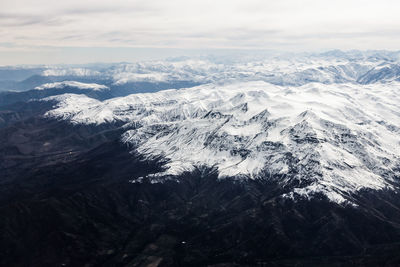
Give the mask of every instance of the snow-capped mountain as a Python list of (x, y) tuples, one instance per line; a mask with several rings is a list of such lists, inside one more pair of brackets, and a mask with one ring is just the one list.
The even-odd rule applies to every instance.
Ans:
[(219, 85), (212, 84), (178, 90), (168, 90), (150, 94), (138, 94), (107, 100), (102, 102), (83, 95), (66, 94), (45, 99), (58, 101), (54, 109), (47, 112), (46, 116), (70, 121), (74, 124), (104, 124), (123, 121), (125, 132), (122, 137), (123, 142), (131, 144), (137, 152), (149, 158), (165, 158), (165, 171), (155, 174), (155, 178), (167, 175), (176, 175), (200, 166), (216, 167), (221, 177), (273, 179), (283, 185), (288, 184), (294, 185), (293, 189), (286, 197), (298, 195), (309, 197), (322, 193), (333, 201), (341, 203), (351, 199), (351, 195), (362, 189), (379, 189), (391, 188), (393, 183), (400, 178), (400, 113), (398, 89), (400, 82), (364, 85), (349, 83), (335, 84), (310, 83), (303, 86), (277, 86), (262, 81)]
[[(389, 188), (399, 174), (399, 113), (397, 92), (400, 82), (399, 53), (380, 51), (331, 51), (320, 54), (308, 54), (292, 56), (269, 56), (239, 57), (228, 60), (215, 57), (182, 58), (159, 61), (150, 61), (81, 67), (49, 67), (41, 74), (47, 79), (56, 79), (57, 82), (45, 83), (35, 87), (36, 91), (63, 89), (59, 94), (76, 93), (85, 95), (64, 95), (28, 93), (25, 98), (18, 94), (14, 99), (40, 98), (52, 95), (49, 99), (58, 101), (57, 109), (47, 112), (46, 116), (66, 119), (74, 123), (89, 124), (111, 123), (116, 121), (125, 123), (125, 134), (121, 137), (124, 142), (134, 145), (137, 151), (149, 158), (162, 156), (167, 162), (165, 172), (156, 175), (176, 175), (202, 165), (217, 168), (221, 177), (240, 177), (256, 178), (268, 176), (279, 181), (299, 184), (286, 196), (291, 197), (295, 194), (309, 196), (319, 192), (338, 202), (344, 202), (354, 192), (364, 188), (377, 189)], [(63, 77), (93, 80), (97, 83), (69, 80), (57, 81)], [(196, 86), (182, 90), (162, 90), (170, 88), (180, 88), (186, 86)], [(140, 94), (128, 95), (134, 92), (159, 92), (152, 94)], [(5, 96), (4, 103), (10, 104), (10, 96)]]
[(40, 86), (35, 87), (35, 90), (56, 89), (62, 89), (68, 87), (84, 90), (91, 90), (98, 91), (105, 90), (109, 90), (109, 87), (102, 85), (94, 83), (84, 83), (73, 81), (62, 81), (64, 82), (47, 83)]

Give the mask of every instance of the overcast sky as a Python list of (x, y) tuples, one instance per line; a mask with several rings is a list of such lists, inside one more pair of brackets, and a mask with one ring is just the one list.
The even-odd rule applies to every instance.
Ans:
[(191, 53), (198, 51), (215, 51), (229, 49), (242, 49), (253, 50), (258, 49), (288, 51), (317, 51), (333, 49), (379, 49), (398, 50), (400, 46), (400, 1), (390, 0), (373, 1), (369, 0), (216, 0), (135, 0), (131, 1), (125, 0), (70, 0), (66, 1), (44, 0), (0, 0), (0, 65), (28, 63), (78, 63), (98, 61), (130, 61), (139, 59)]

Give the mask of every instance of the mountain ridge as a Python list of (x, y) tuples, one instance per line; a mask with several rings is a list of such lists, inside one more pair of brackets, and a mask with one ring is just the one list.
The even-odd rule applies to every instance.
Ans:
[(349, 191), (353, 193), (362, 188), (382, 189), (391, 187), (398, 182), (400, 161), (397, 153), (400, 143), (397, 127), (387, 122), (399, 120), (396, 93), (397, 83), (362, 86), (350, 84), (339, 85), (309, 84), (302, 87), (282, 87), (262, 82), (223, 85), (209, 85), (177, 90), (168, 90), (150, 94), (136, 94), (102, 102), (82, 95), (63, 95), (44, 99), (58, 102), (54, 109), (47, 112), (45, 116), (68, 121), (74, 124), (105, 124), (115, 122), (125, 123), (122, 141), (133, 145), (137, 152), (148, 157), (165, 157), (167, 171), (154, 176), (176, 175), (197, 166), (217, 167), (221, 177), (243, 176), (251, 178), (268, 174), (281, 175), (290, 180), (306, 181), (310, 186), (294, 189), (293, 194), (308, 196), (323, 192), (333, 201), (346, 203)]

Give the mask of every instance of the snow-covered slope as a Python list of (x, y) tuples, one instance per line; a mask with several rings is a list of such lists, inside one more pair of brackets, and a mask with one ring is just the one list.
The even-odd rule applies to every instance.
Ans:
[(94, 83), (85, 83), (74, 81), (64, 81), (62, 82), (46, 83), (40, 86), (35, 87), (36, 90), (55, 89), (62, 89), (68, 87), (80, 89), (85, 90), (92, 90), (96, 91), (109, 90), (109, 87), (102, 85)]
[(210, 84), (187, 89), (169, 90), (151, 94), (137, 94), (102, 102), (83, 95), (69, 94), (47, 98), (58, 102), (54, 109), (48, 112), (46, 116), (70, 121), (77, 124), (97, 124), (124, 121), (126, 131), (122, 137), (123, 141), (132, 145), (138, 152), (147, 157), (162, 157), (167, 160), (165, 172), (156, 174), (155, 177), (178, 174), (198, 166), (217, 167), (220, 177), (273, 179), (284, 186), (290, 185), (293, 189), (285, 196), (292, 197), (299, 195), (309, 197), (322, 193), (332, 200), (340, 203), (351, 199), (351, 195), (362, 189), (380, 189), (391, 188), (391, 184), (400, 178), (400, 98), (398, 93), (400, 86), (398, 82), (363, 85), (351, 83), (335, 84), (309, 83), (302, 86), (279, 86), (259, 81), (220, 85)]

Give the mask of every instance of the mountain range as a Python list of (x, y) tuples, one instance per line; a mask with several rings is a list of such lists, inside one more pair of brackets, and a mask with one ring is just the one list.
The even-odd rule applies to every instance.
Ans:
[(398, 52), (376, 51), (356, 51), (344, 52), (336, 50), (320, 54), (239, 57), (228, 59), (208, 56), (144, 62), (79, 66), (44, 66), (3, 68), (0, 72), (1, 82), (8, 75), (13, 78), (11, 90), (0, 94), (0, 215), (3, 219), (0, 223), (0, 265), (13, 266), (398, 266), (400, 262), (400, 198), (399, 194), (400, 170), (400, 58)]

